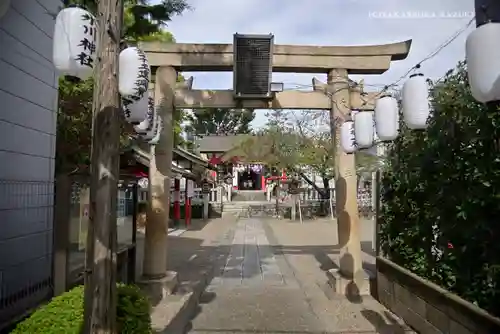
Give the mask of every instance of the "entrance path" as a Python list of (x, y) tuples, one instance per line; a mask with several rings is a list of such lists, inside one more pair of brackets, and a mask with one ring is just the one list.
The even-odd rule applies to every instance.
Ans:
[(187, 332), (195, 334), (260, 333), (276, 334), (287, 333), (295, 334), (344, 333), (413, 333), (403, 323), (371, 297), (363, 297), (362, 300), (350, 301), (345, 297), (333, 294), (328, 286), (325, 271), (335, 266), (336, 256), (336, 224), (331, 222), (309, 222), (301, 224), (283, 220), (267, 220), (255, 218), (243, 218), (233, 224), (230, 234), (225, 233), (226, 238), (220, 238), (218, 246), (219, 254), (226, 254), (225, 258), (213, 263), (216, 268), (213, 279), (200, 300), (200, 307), (187, 328)]

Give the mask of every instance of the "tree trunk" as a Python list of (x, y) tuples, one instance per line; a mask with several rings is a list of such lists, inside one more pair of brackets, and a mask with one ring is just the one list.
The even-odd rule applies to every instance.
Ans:
[(311, 180), (302, 172), (297, 173), (311, 186), (320, 194), (323, 199), (326, 195), (323, 189), (320, 188)]
[(322, 178), (323, 184), (325, 191), (325, 198), (328, 199), (330, 198), (329, 184), (330, 178), (325, 177), (323, 176)]
[(328, 201), (330, 200), (331, 195), (329, 185), (329, 180), (331, 179), (324, 176), (322, 178), (324, 190), (325, 190), (324, 196), (322, 196), (321, 207), (321, 211), (325, 216), (329, 214), (328, 209), (329, 211), (329, 205)]

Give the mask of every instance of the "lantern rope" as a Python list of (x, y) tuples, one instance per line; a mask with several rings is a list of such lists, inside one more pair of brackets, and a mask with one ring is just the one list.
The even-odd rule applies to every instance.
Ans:
[(391, 87), (396, 86), (405, 78), (411, 73), (415, 70), (420, 68), (423, 63), (433, 58), (453, 42), (470, 27), (475, 20), (475, 15), (466, 25), (458, 30), (450, 37), (432, 52), (430, 53), (424, 58), (411, 68), (402, 76), (397, 80), (391, 84), (383, 86), (385, 91)]
[[(423, 63), (435, 57), (436, 56), (453, 42), (470, 27), (475, 20), (475, 15), (466, 25), (456, 31), (442, 43), (433, 51), (408, 70), (399, 78), (395, 81), (390, 84), (358, 84), (351, 80), (349, 88), (360, 87), (360, 86), (377, 87), (377, 88), (384, 87), (377, 96), (380, 96), (388, 92), (389, 89), (398, 86), (400, 82), (413, 72), (421, 67)], [(294, 88), (289, 88), (284, 90), (305, 89), (313, 88), (312, 84), (287, 83), (294, 86)], [(347, 87), (338, 90), (334, 92), (324, 92), (330, 97), (343, 89), (347, 89)], [(438, 80), (442, 79), (446, 74), (438, 79)]]
[[(374, 97), (376, 98), (388, 93), (389, 89), (397, 87), (400, 82), (413, 72), (419, 69), (423, 63), (435, 57), (436, 56), (453, 42), (470, 27), (475, 20), (475, 15), (466, 25), (459, 29), (442, 43), (434, 50), (416, 64), (406, 71), (405, 74), (392, 83), (387, 85), (383, 85), (383, 89)], [(348, 109), (348, 111), (344, 113), (340, 112), (335, 115), (334, 123), (337, 125), (351, 119), (351, 110), (344, 105), (339, 107), (337, 100), (335, 102), (334, 95), (343, 90), (348, 89), (357, 88), (361, 90), (361, 96), (368, 94), (363, 91), (364, 85), (365, 85), (363, 81), (359, 83), (349, 79), (346, 86), (333, 91), (327, 89), (322, 92), (329, 97), (330, 101), (336, 105), (337, 109), (341, 110), (344, 109)], [(295, 86), (295, 89), (314, 88), (313, 85), (299, 84), (291, 84)], [(345, 83), (345, 81), (335, 81), (329, 83)], [(366, 85), (369, 86), (376, 86), (380, 87), (382, 85)], [(284, 90), (294, 90), (294, 88), (290, 88)], [(439, 80), (445, 76), (438, 79)]]

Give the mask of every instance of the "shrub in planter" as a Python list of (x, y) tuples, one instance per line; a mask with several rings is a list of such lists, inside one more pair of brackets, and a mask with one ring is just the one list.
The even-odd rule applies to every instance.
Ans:
[[(28, 318), (18, 324), (15, 330), (10, 333), (17, 334), (35, 333), (40, 334), (80, 334), (83, 324), (83, 302), (84, 286), (78, 286), (67, 292), (54, 298), (47, 304), (41, 307), (37, 310)], [(125, 334), (151, 334), (150, 305), (148, 299), (137, 286), (118, 284), (117, 323), (118, 333)]]

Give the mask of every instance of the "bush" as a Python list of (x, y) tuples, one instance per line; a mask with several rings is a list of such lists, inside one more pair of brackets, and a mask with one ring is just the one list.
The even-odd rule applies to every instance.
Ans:
[(120, 285), (118, 289), (117, 323), (120, 334), (147, 334), (152, 333), (150, 314), (150, 304), (148, 299), (137, 286), (131, 285)]
[[(80, 334), (83, 324), (83, 302), (84, 286), (79, 286), (59, 296), (55, 297), (47, 304), (36, 310), (29, 318), (18, 324), (12, 334), (25, 334), (29, 333), (46, 334)], [(150, 305), (148, 299), (137, 286), (119, 284), (117, 288), (118, 292), (117, 321), (118, 333), (125, 334), (148, 334), (152, 333), (150, 316)]]
[(382, 204), (380, 237), (382, 250), (391, 260), (421, 276), (478, 305), (493, 314), (500, 316), (500, 244), (498, 240), (500, 225), (497, 221), (500, 214), (500, 112), (490, 109), (474, 100), (470, 93), (465, 64), (461, 62), (455, 71), (449, 71), (444, 80), (432, 86), (433, 113), (426, 131), (410, 131), (403, 128), (401, 135), (391, 146), (387, 161), (388, 169), (385, 173), (382, 189)]

